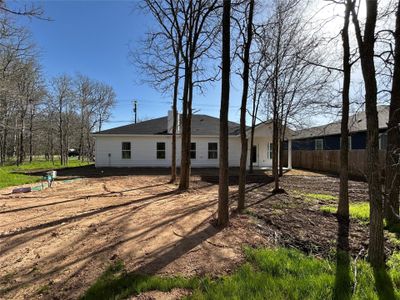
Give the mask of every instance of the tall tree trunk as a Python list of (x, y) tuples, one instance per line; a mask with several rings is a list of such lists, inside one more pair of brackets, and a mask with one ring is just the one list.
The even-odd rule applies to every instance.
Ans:
[(24, 122), (25, 116), (23, 116), (25, 115), (21, 116), (21, 127), (19, 137), (19, 142), (18, 159), (18, 164), (16, 165), (22, 164), (24, 159), (24, 134), (25, 120)]
[(347, 0), (346, 5), (344, 26), (342, 31), (343, 53), (343, 79), (342, 102), (341, 136), (340, 159), (340, 189), (339, 193), (338, 216), (344, 219), (348, 219), (349, 217), (348, 181), (348, 157), (349, 145), (348, 141), (349, 131), (348, 127), (349, 121), (349, 107), (350, 103), (349, 98), (351, 75), (350, 52), (349, 37), (348, 33), (350, 12), (351, 10), (352, 0)]
[(59, 132), (60, 150), (60, 155), (61, 165), (63, 165), (65, 164), (64, 157), (64, 137), (63, 130), (62, 113), (63, 101), (62, 97), (59, 97)]
[(383, 206), (380, 175), (379, 160), (379, 134), (377, 104), (377, 91), (376, 72), (374, 62), (375, 31), (377, 15), (377, 1), (370, 1), (366, 0), (367, 15), (365, 24), (364, 39), (362, 36), (358, 19), (353, 6), (352, 12), (360, 54), (362, 71), (364, 80), (365, 90), (366, 113), (367, 129), (367, 174), (369, 190), (370, 210), (370, 223), (369, 228), (370, 230), (368, 254), (371, 265), (375, 268), (380, 268), (384, 267), (384, 246), (383, 223)]
[(6, 160), (7, 144), (7, 138), (8, 132), (7, 128), (8, 124), (6, 123), (5, 122), (5, 127), (3, 131), (3, 138), (1, 148), (2, 146), (2, 154), (1, 161), (2, 165), (4, 165)]
[(396, 18), (394, 64), (392, 84), (391, 99), (389, 113), (389, 118), (387, 136), (386, 163), (385, 192), (385, 215), (388, 226), (392, 226), (395, 224), (399, 223), (399, 200), (400, 178), (400, 124), (400, 45), (400, 1), (398, 1)]
[[(284, 133), (281, 133), (281, 136), (279, 140), (279, 170), (278, 175), (279, 177), (283, 176), (283, 168), (284, 146)], [(283, 131), (284, 131), (283, 127), (282, 130)]]
[(33, 160), (33, 127), (34, 109), (32, 103), (31, 106), (32, 104), (30, 116), (29, 131), (29, 162), (32, 162)]
[[(253, 24), (253, 20), (254, 0), (250, 0), (249, 7), (249, 13), (247, 23), (247, 37), (244, 46), (243, 71), (243, 89), (241, 105), (240, 124), (241, 150), (240, 164), (239, 181), (239, 188), (238, 209), (239, 213), (244, 209), (245, 203), (245, 192), (246, 178), (247, 156), (247, 152), (248, 146), (246, 134), (246, 123), (247, 105), (247, 101), (249, 85), (250, 53), (251, 44), (252, 40)], [(252, 152), (252, 149), (249, 150)]]
[(272, 173), (274, 180), (274, 187), (273, 192), (277, 192), (280, 190), (279, 185), (279, 174), (278, 170), (279, 152), (279, 124), (278, 117), (275, 113), (274, 115), (273, 126), (273, 134), (272, 161)]
[(190, 170), (190, 162), (189, 157), (190, 159), (189, 153), (187, 148), (187, 144), (189, 124), (189, 118), (188, 114), (189, 108), (188, 109), (189, 104), (188, 102), (189, 96), (189, 88), (190, 74), (191, 70), (187, 61), (185, 63), (185, 73), (183, 94), (182, 117), (182, 121), (181, 144), (181, 160), (180, 173), (180, 177), (179, 190), (186, 190), (189, 188)]
[(278, 15), (279, 21), (277, 25), (278, 29), (275, 57), (274, 59), (275, 63), (274, 71), (273, 84), (273, 132), (272, 167), (272, 173), (274, 180), (274, 187), (273, 192), (279, 192), (279, 185), (278, 162), (279, 158), (279, 129), (280, 131), (279, 123), (280, 125), (279, 118), (279, 83), (280, 65), (280, 61), (279, 57), (280, 53), (281, 37), (281, 33), (282, 31), (280, 21), (280, 11), (278, 11)]
[(171, 169), (171, 178), (170, 182), (173, 183), (176, 181), (177, 174), (176, 169), (176, 140), (178, 119), (177, 106), (178, 95), (179, 79), (179, 72), (180, 60), (179, 49), (177, 50), (175, 54), (175, 76), (174, 80), (173, 103), (173, 118), (172, 141), (172, 146)]
[(346, 0), (344, 24), (342, 32), (343, 52), (343, 79), (342, 102), (341, 136), (340, 159), (340, 185), (338, 209), (337, 213), (338, 223), (337, 252), (336, 250), (336, 264), (337, 264), (334, 294), (335, 299), (349, 299), (351, 298), (350, 267), (349, 242), (349, 227), (350, 223), (349, 214), (348, 183), (348, 157), (349, 145), (348, 141), (349, 131), (348, 127), (349, 121), (349, 108), (350, 102), (349, 97), (351, 76), (350, 50), (348, 28), (349, 30), (349, 21), (351, 9), (353, 4), (352, 0)]
[(223, 5), (222, 32), (222, 74), (221, 97), (220, 119), (219, 158), (219, 189), (218, 212), (218, 226), (226, 226), (229, 222), (229, 174), (228, 167), (229, 169), (228, 156), (228, 117), (229, 103), (230, 81), (230, 20), (231, 0), (224, 0)]

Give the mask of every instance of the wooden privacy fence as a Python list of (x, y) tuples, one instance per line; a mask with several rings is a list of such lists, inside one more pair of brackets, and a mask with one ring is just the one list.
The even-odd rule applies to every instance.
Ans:
[[(340, 150), (292, 150), (292, 164), (293, 168), (307, 169), (314, 171), (321, 171), (334, 174), (338, 174), (340, 171)], [(366, 150), (349, 150), (349, 176), (365, 177), (366, 171)], [(385, 151), (379, 150), (379, 157), (380, 165), (384, 170), (385, 155)], [(284, 163), (287, 164), (287, 151), (285, 151), (284, 159)]]

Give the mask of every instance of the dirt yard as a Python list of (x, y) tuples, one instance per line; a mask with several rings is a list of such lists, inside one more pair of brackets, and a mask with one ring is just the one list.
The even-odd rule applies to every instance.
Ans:
[[(319, 206), (327, 202), (311, 201), (304, 196), (308, 193), (321, 193), (338, 196), (338, 179), (315, 173), (292, 171), (282, 178), (282, 186), (288, 194), (271, 195), (271, 184), (253, 183), (248, 185), (247, 215), (233, 216), (231, 226), (221, 231), (213, 226), (216, 215), (218, 186), (201, 180), (201, 176), (193, 176), (192, 189), (186, 193), (177, 193), (175, 185), (168, 183), (169, 176), (140, 172), (131, 176), (123, 171), (117, 176), (110, 170), (102, 172), (90, 169), (80, 175), (67, 170), (62, 175), (68, 177), (86, 175), (84, 179), (67, 182), (57, 181), (51, 189), (25, 194), (10, 194), (11, 189), (0, 190), (0, 298), (11, 299), (77, 299), (96, 280), (112, 262), (121, 258), (129, 271), (190, 276), (206, 274), (213, 276), (231, 272), (243, 260), (242, 247), (246, 244), (251, 246), (278, 245), (297, 248), (327, 258), (335, 247), (337, 230), (337, 221), (334, 215), (321, 212)], [(368, 239), (368, 226), (352, 221), (350, 236), (353, 256), (365, 252)], [(365, 201), (367, 197), (366, 183), (350, 182), (350, 201)], [(236, 199), (237, 186), (232, 185), (230, 189), (232, 202)]]
[(42, 298), (75, 299), (85, 291), (115, 259), (122, 259), (129, 270), (137, 270), (142, 272), (185, 275), (218, 274), (229, 272), (243, 259), (241, 248), (244, 243), (253, 245), (265, 243), (265, 239), (254, 230), (255, 224), (248, 221), (249, 215), (234, 220), (228, 229), (219, 232), (212, 224), (215, 217), (218, 187), (195, 179), (191, 192), (180, 194), (176, 192), (176, 186), (168, 183), (168, 176), (144, 175), (112, 177), (90, 178), (68, 182), (56, 182), (52, 188), (26, 194), (9, 194), (11, 189), (0, 190), (0, 298), (13, 299), (29, 299)]

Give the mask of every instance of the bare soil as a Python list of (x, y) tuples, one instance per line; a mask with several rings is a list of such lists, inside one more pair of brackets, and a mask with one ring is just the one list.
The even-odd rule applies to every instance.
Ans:
[[(58, 172), (63, 178), (86, 177), (82, 179), (68, 182), (57, 181), (51, 189), (25, 194), (10, 194), (12, 188), (0, 190), (0, 299), (76, 299), (85, 292), (114, 260), (122, 259), (127, 270), (154, 274), (191, 276), (207, 274), (213, 276), (230, 273), (243, 261), (243, 246), (271, 246), (278, 245), (297, 248), (321, 257), (329, 257), (336, 245), (337, 223), (335, 215), (321, 212), (319, 207), (327, 201), (311, 200), (304, 196), (309, 193), (318, 193), (338, 196), (338, 178), (304, 171), (289, 171), (282, 179), (282, 186), (287, 193), (275, 195), (271, 194), (272, 183), (255, 182), (247, 185), (247, 214), (239, 215), (233, 214), (230, 226), (222, 230), (213, 225), (216, 217), (218, 185), (202, 181), (199, 175), (194, 175), (190, 192), (178, 193), (175, 184), (168, 184), (168, 174), (154, 170), (136, 170), (134, 174), (126, 170), (83, 168)], [(368, 243), (368, 226), (352, 221), (350, 231), (351, 252), (353, 256), (364, 256)], [(168, 293), (148, 292), (131, 299), (176, 299), (185, 295), (188, 291), (176, 289)], [(350, 201), (365, 201), (367, 197), (366, 183), (350, 181)], [(237, 198), (237, 186), (231, 185), (230, 190), (232, 204)], [(389, 243), (388, 252), (392, 251)]]
[[(96, 280), (113, 261), (120, 259), (124, 261), (128, 271), (180, 275), (187, 276), (208, 274), (217, 275), (231, 272), (243, 259), (242, 244), (255, 245), (265, 244), (265, 238), (255, 230), (255, 223), (246, 215), (234, 219), (228, 228), (221, 230), (213, 226), (216, 210), (218, 189), (217, 185), (201, 182), (199, 177), (194, 177), (191, 191), (184, 193), (177, 193), (175, 185), (168, 183), (169, 176), (160, 175), (101, 176), (68, 182), (56, 181), (51, 189), (23, 194), (10, 194), (12, 188), (0, 190), (0, 298), (13, 299), (77, 299)], [(235, 186), (230, 190), (235, 193)]]

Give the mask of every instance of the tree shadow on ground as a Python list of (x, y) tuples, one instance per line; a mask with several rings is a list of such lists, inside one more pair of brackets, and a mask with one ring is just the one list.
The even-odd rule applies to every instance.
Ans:
[(350, 266), (351, 260), (349, 249), (349, 232), (350, 222), (349, 217), (342, 217), (339, 215), (337, 215), (338, 225), (337, 245), (336, 252), (336, 269), (334, 289), (334, 299), (341, 300), (346, 300), (351, 299), (352, 293), (352, 282), (350, 274), (351, 270)]
[(378, 296), (380, 300), (387, 300), (396, 299), (394, 288), (392, 280), (390, 276), (385, 268), (378, 269), (374, 268), (374, 272), (375, 286)]
[(210, 224), (200, 231), (195, 232), (193, 231), (176, 243), (160, 249), (152, 254), (148, 257), (149, 261), (133, 272), (124, 272), (119, 262), (109, 268), (102, 274), (94, 285), (87, 290), (85, 294), (81, 299), (106, 299), (130, 296), (156, 287), (159, 290), (167, 291), (175, 287), (186, 288), (193, 288), (197, 283), (197, 278), (186, 279), (178, 277), (166, 278), (151, 275), (155, 274), (171, 263), (183, 256), (208, 239), (215, 235), (222, 230)]
[[(215, 205), (217, 200), (210, 198), (207, 202), (189, 206), (181, 207), (175, 210), (167, 219), (157, 222), (147, 229), (125, 238), (119, 237), (111, 243), (107, 243), (88, 253), (64, 264), (59, 264), (54, 268), (45, 273), (41, 273), (41, 278), (46, 278), (69, 267), (78, 263), (83, 262), (83, 266), (76, 271), (76, 273), (87, 267), (90, 263), (103, 256), (109, 257), (118, 246), (133, 240), (147, 233), (153, 232), (158, 228), (174, 222), (196, 212)], [(135, 200), (142, 205), (132, 207), (129, 211), (122, 212), (117, 218), (119, 219), (118, 224), (124, 224), (123, 218), (128, 220), (128, 217), (138, 213), (142, 209), (148, 205), (164, 200), (178, 192), (176, 191), (161, 193), (148, 197)], [(201, 235), (199, 232), (199, 235), (194, 236), (185, 243), (179, 248), (177, 243), (173, 243), (166, 245), (160, 249), (163, 255), (169, 253), (166, 257), (173, 260), (170, 255), (184, 254), (184, 249), (193, 244), (195, 238)], [(136, 201), (129, 202), (114, 206), (109, 206), (92, 211), (87, 214), (75, 216), (68, 222), (78, 220), (82, 217), (86, 218), (92, 215), (113, 209), (123, 207)], [(16, 289), (22, 285), (26, 285), (36, 281), (36, 277), (29, 280), (25, 280), (11, 286), (5, 290), (0, 290), (0, 295)], [(48, 223), (42, 224), (41, 228), (29, 228), (26, 232), (36, 229), (46, 228), (46, 231), (42, 231), (38, 235), (49, 233), (53, 229), (48, 227), (64, 225), (57, 222), (57, 224)], [(50, 256), (46, 258), (49, 264), (52, 258), (56, 260), (63, 257), (66, 253), (55, 253), (54, 257)], [(83, 236), (72, 242), (75, 244), (79, 244), (87, 238)], [(157, 259), (153, 255), (149, 255), (148, 259)], [(170, 247), (176, 249), (176, 251), (169, 252)], [(71, 254), (72, 249), (68, 249), (68, 253)], [(105, 223), (112, 222), (109, 218)], [(92, 234), (88, 230), (87, 235)], [(175, 198), (176, 201), (181, 198)], [(205, 239), (209, 238), (206, 235)], [(116, 217), (115, 214), (112, 218)]]
[[(349, 248), (349, 236), (350, 220), (337, 215), (338, 223), (338, 230), (336, 254), (336, 269), (334, 289), (334, 293), (333, 298), (339, 300), (351, 300), (354, 291), (357, 278), (354, 278), (354, 283), (351, 277), (351, 258)], [(375, 287), (379, 300), (387, 300), (396, 299), (393, 283), (390, 276), (385, 268), (378, 269), (374, 268), (373, 272), (375, 283)]]

